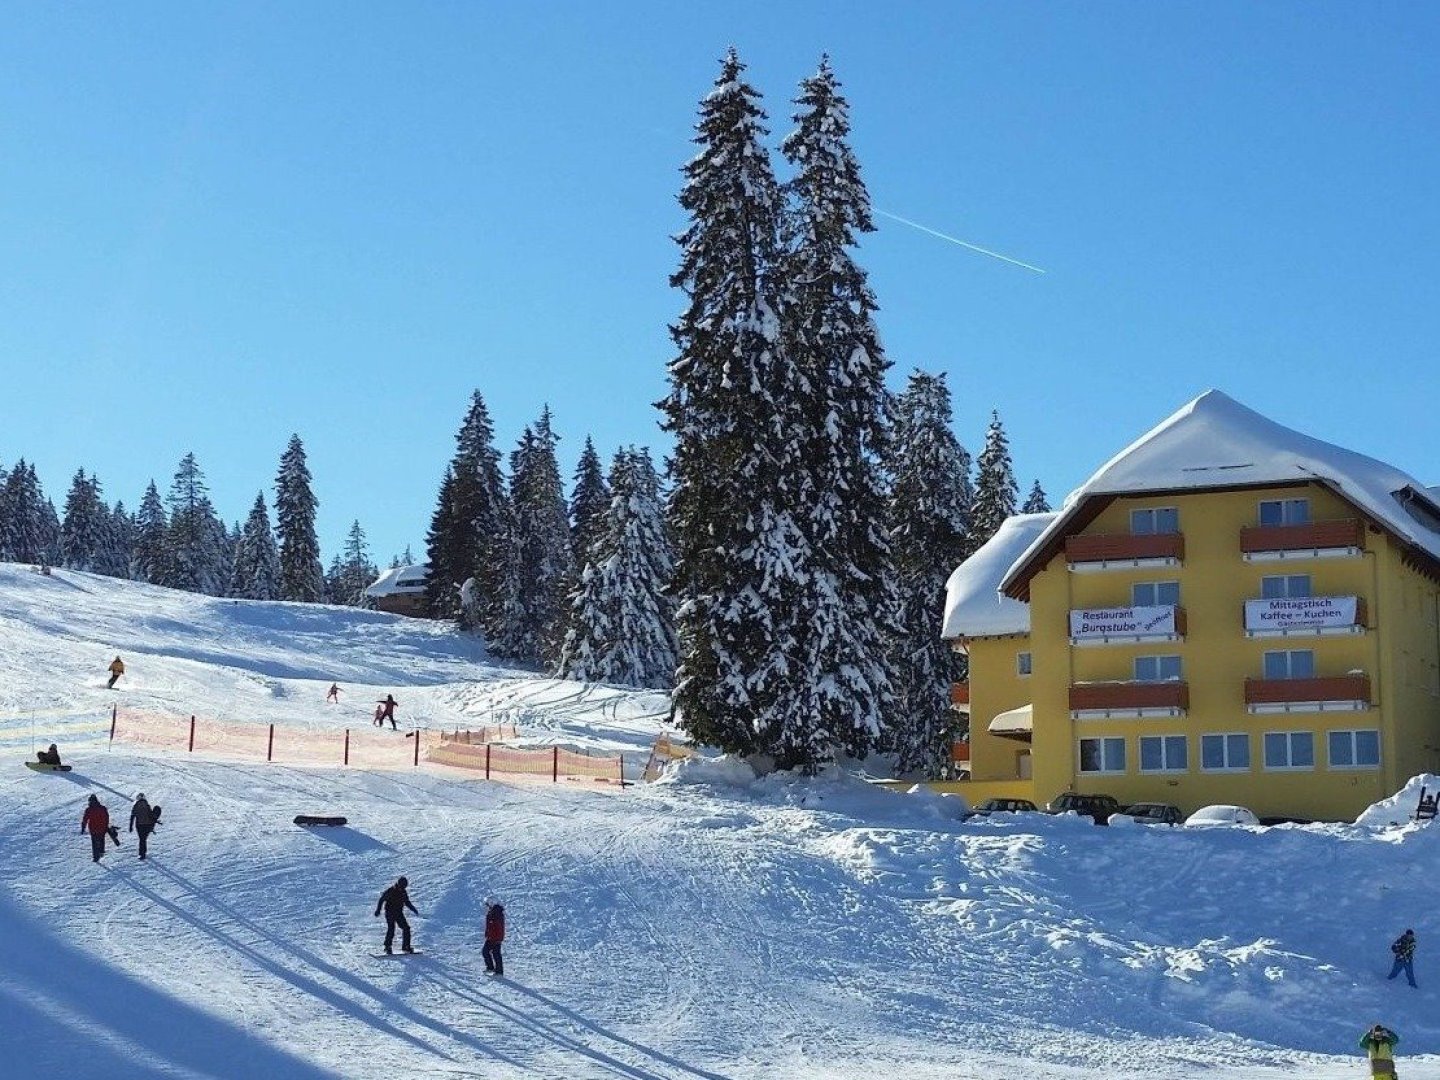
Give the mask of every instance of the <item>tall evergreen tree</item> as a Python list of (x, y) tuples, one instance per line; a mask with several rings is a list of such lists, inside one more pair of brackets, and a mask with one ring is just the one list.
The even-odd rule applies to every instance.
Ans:
[(239, 598), (257, 600), (276, 600), (280, 598), (280, 569), (278, 552), (271, 526), (263, 492), (258, 494), (245, 523), (236, 550), (234, 574), (231, 583), (230, 595)]
[(672, 602), (665, 593), (673, 568), (658, 477), (647, 450), (618, 451), (612, 466), (610, 484), (613, 494), (596, 541), (589, 552), (579, 588), (571, 596), (572, 622), (562, 651), (559, 674), (576, 680), (665, 689), (672, 685), (677, 659)]
[(281, 460), (276, 482), (276, 526), (279, 542), (281, 599), (298, 602), (322, 602), (326, 591), (315, 521), (318, 502), (311, 489), (311, 479), (302, 442), (298, 434), (292, 436)]
[(21, 457), (10, 471), (0, 492), (0, 560), (31, 563), (51, 562), (53, 508), (45, 497), (35, 468)]
[(97, 564), (97, 572), (119, 578), (129, 578), (136, 532), (135, 522), (126, 510), (123, 501), (118, 501), (109, 512), (108, 527), (104, 530), (105, 538)]
[(956, 715), (950, 708), (949, 687), (961, 671), (955, 655), (940, 636), (947, 577), (969, 553), (970, 515), (973, 497), (970, 479), (971, 458), (953, 434), (951, 399), (945, 376), (915, 371), (896, 404), (891, 503), (888, 515), (900, 598), (899, 628), (893, 642), (897, 721), (889, 737), (900, 770), (935, 776), (948, 758), (949, 746), (957, 730)]
[(1022, 508), (1022, 512), (1027, 514), (1049, 512), (1052, 508), (1049, 503), (1048, 498), (1037, 478), (1033, 484), (1031, 489)]
[(216, 514), (210, 501), (204, 475), (193, 453), (187, 453), (180, 462), (168, 496), (169, 524), (162, 584), (178, 589), (218, 596), (224, 594), (230, 578), (225, 527)]
[(361, 607), (367, 604), (365, 589), (374, 582), (379, 572), (370, 557), (366, 535), (357, 519), (349, 531), (332, 594), (332, 602), (346, 606)]
[(801, 497), (794, 471), (806, 447), (791, 436), (787, 406), (799, 374), (783, 354), (780, 327), (782, 306), (779, 234), (783, 203), (764, 144), (764, 113), (733, 48), (725, 58), (713, 89), (700, 104), (696, 154), (684, 168), (685, 182), (679, 198), (690, 219), (680, 238), (681, 262), (671, 281), (687, 295), (687, 307), (671, 331), (678, 353), (669, 366), (670, 391), (660, 405), (675, 442), (670, 518), (676, 549), (677, 634), (680, 654), (673, 708), (678, 724), (697, 740), (735, 753), (773, 752), (781, 765), (804, 764), (813, 750), (794, 632), (803, 603), (806, 537), (796, 513)]
[(896, 599), (888, 538), (884, 526), (886, 499), (880, 461), (887, 450), (885, 373), (889, 369), (873, 319), (876, 303), (865, 273), (852, 258), (857, 233), (874, 231), (869, 198), (850, 144), (848, 106), (826, 58), (815, 75), (801, 83), (795, 131), (784, 140), (783, 151), (796, 172), (789, 186), (792, 201), (785, 277), (790, 289), (785, 310), (786, 350), (799, 368), (792, 434), (804, 441), (797, 472), (810, 565), (805, 580), (806, 594), (793, 635), (802, 652), (797, 665), (807, 680), (804, 714), (809, 726), (795, 752), (807, 766), (823, 761), (840, 748), (859, 756), (874, 748), (892, 708), (887, 644)]
[(1007, 439), (997, 411), (993, 413), (978, 462), (971, 526), (970, 550), (976, 550), (993, 536), (1005, 519), (1016, 512), (1018, 491)]
[(146, 489), (135, 519), (135, 536), (132, 551), (130, 574), (132, 579), (155, 584), (162, 583), (167, 575), (168, 533), (168, 520), (164, 506), (153, 478)]
[(110, 512), (101, 499), (98, 479), (85, 475), (84, 469), (79, 469), (74, 477), (66, 500), (61, 531), (61, 552), (59, 564), (67, 568), (90, 572), (98, 572), (110, 529)]
[[(493, 631), (501, 609), (505, 554), (506, 495), (490, 415), (480, 392), (476, 390), (456, 438), (456, 452), (448, 467), (427, 540), (427, 607), (433, 618), (457, 618), (463, 628)], [(460, 603), (460, 588), (473, 577), (473, 612)]]
[(575, 473), (570, 504), (570, 517), (575, 563), (577, 567), (583, 567), (593, 546), (605, 528), (605, 516), (610, 506), (610, 490), (603, 473), (599, 457), (591, 438), (587, 436)]

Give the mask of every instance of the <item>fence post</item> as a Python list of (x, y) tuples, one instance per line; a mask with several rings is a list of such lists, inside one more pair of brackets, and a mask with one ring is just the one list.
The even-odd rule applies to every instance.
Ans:
[(193, 752), (196, 719), (193, 713), (190, 719), (189, 738), (188, 752)]
[(413, 732), (415, 740), (414, 757), (413, 766), (418, 768), (421, 737), (421, 730), (417, 727)]
[(118, 718), (118, 705), (112, 705), (112, 722), (110, 728), (109, 742), (113, 743), (116, 731), (116, 727)]
[(553, 749), (552, 782), (558, 783), (558, 758), (559, 748), (557, 744)]
[(619, 769), (619, 782), (622, 789), (625, 785), (624, 760), (623, 753), (618, 757)]
[(269, 730), (267, 748), (267, 762), (272, 762), (273, 756), (274, 723), (269, 724)]
[(349, 754), (350, 734), (349, 729), (345, 729), (344, 736), (344, 745), (343, 764), (348, 767)]
[(491, 773), (491, 746), (487, 742), (486, 746), (485, 765), (485, 778), (489, 781)]

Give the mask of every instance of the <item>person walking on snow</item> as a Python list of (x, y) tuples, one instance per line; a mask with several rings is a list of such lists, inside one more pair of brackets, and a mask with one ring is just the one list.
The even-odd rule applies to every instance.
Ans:
[(1396, 1076), (1393, 1048), (1398, 1044), (1399, 1036), (1394, 1032), (1377, 1023), (1362, 1036), (1359, 1046), (1367, 1053), (1372, 1078), (1385, 1078), (1395, 1080)]
[(397, 730), (395, 715), (395, 709), (398, 703), (388, 692), (386, 698), (378, 701), (379, 708), (376, 713), (376, 725), (383, 727), (383, 722), (388, 719), (392, 726), (392, 730)]
[(338, 695), (341, 691), (337, 684), (332, 683), (332, 685), (327, 693), (326, 702), (338, 704)]
[(505, 930), (505, 915), (503, 905), (488, 898), (485, 902), (486, 907), (485, 930), (485, 942), (482, 951), (487, 973), (500, 977), (504, 976), (502, 946)]
[(1409, 985), (1413, 988), (1417, 987), (1414, 975), (1413, 964), (1413, 958), (1416, 946), (1416, 939), (1413, 929), (1406, 929), (1402, 935), (1392, 944), (1391, 949), (1394, 959), (1391, 971), (1387, 977), (1392, 980), (1403, 970), (1406, 975)]
[(107, 687), (113, 689), (115, 684), (125, 671), (125, 667), (121, 657), (117, 655), (108, 667), (111, 674)]
[(82, 816), (80, 828), (81, 833), (90, 833), (92, 848), (92, 861), (98, 863), (105, 852), (105, 839), (108, 833), (119, 847), (118, 830), (111, 826), (107, 807), (93, 794), (89, 796), (87, 807)]
[(156, 814), (143, 793), (138, 793), (132, 806), (128, 830), (138, 834), (138, 855), (141, 860), (147, 859), (147, 841), (156, 824)]
[(411, 928), (404, 914), (405, 907), (418, 916), (418, 910), (414, 908), (408, 896), (408, 879), (403, 876), (398, 878), (395, 884), (382, 892), (377, 902), (375, 913), (375, 917), (379, 917), (383, 907), (387, 929), (384, 941), (384, 952), (391, 955), (395, 931), (398, 924), (402, 932), (402, 950), (405, 954), (414, 952), (411, 943)]

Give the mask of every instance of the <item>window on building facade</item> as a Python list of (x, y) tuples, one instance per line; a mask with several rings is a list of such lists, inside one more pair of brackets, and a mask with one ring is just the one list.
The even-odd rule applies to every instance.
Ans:
[(1016, 654), (1016, 668), (1018, 676), (1029, 676), (1032, 672), (1032, 654), (1028, 651), (1023, 651)]
[(1137, 607), (1148, 606), (1178, 606), (1180, 601), (1180, 587), (1178, 581), (1163, 581), (1159, 582), (1140, 582), (1132, 585), (1132, 604)]
[(1262, 598), (1267, 599), (1306, 598), (1312, 595), (1311, 576), (1306, 573), (1296, 575), (1282, 575), (1266, 576), (1262, 578)]
[(1226, 733), (1201, 735), (1202, 769), (1208, 771), (1247, 771), (1250, 767), (1250, 752), (1249, 735), (1242, 733)]
[(1328, 734), (1329, 768), (1374, 768), (1380, 765), (1380, 743), (1378, 730), (1356, 730), (1352, 731), (1333, 731)]
[(1264, 652), (1264, 679), (1289, 679), (1312, 678), (1315, 673), (1314, 650), (1279, 650)]
[(1166, 508), (1139, 509), (1130, 511), (1131, 531), (1132, 535), (1171, 534), (1179, 532), (1177, 508), (1170, 507)]
[(1146, 682), (1177, 681), (1182, 678), (1182, 669), (1181, 658), (1177, 655), (1158, 655), (1156, 656), (1139, 656), (1134, 659), (1133, 666), (1135, 681)]
[(1124, 737), (1112, 738), (1083, 738), (1079, 740), (1079, 771), (1083, 774), (1110, 773), (1124, 773), (1126, 769)]
[(1182, 735), (1170, 736), (1141, 736), (1140, 741), (1140, 772), (1179, 772), (1188, 770), (1188, 746), (1186, 737)]
[(1310, 522), (1310, 506), (1308, 498), (1264, 500), (1259, 503), (1259, 525), (1264, 526), (1273, 526), (1306, 524)]
[(1269, 770), (1307, 770), (1314, 768), (1314, 737), (1312, 732), (1273, 732), (1264, 734), (1264, 767)]

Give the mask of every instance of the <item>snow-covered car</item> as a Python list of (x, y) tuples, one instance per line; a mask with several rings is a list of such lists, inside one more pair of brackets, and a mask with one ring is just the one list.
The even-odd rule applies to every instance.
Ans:
[(971, 812), (972, 816), (986, 816), (997, 813), (1036, 812), (1039, 808), (1030, 800), (1014, 798), (990, 798), (977, 805)]
[(1150, 824), (1176, 826), (1182, 823), (1185, 819), (1178, 807), (1170, 804), (1145, 802), (1128, 805), (1119, 814), (1111, 817), (1112, 824), (1115, 816), (1127, 817), (1141, 824)]
[(1247, 825), (1256, 826), (1260, 824), (1258, 817), (1250, 810), (1241, 806), (1217, 804), (1201, 808), (1185, 820), (1185, 826), (1202, 827), (1237, 825)]
[(1121, 808), (1117, 800), (1112, 796), (1101, 794), (1083, 794), (1067, 792), (1058, 796), (1047, 805), (1046, 812), (1050, 814), (1059, 814), (1071, 812), (1090, 817), (1099, 825), (1106, 825), (1112, 815), (1120, 812)]

